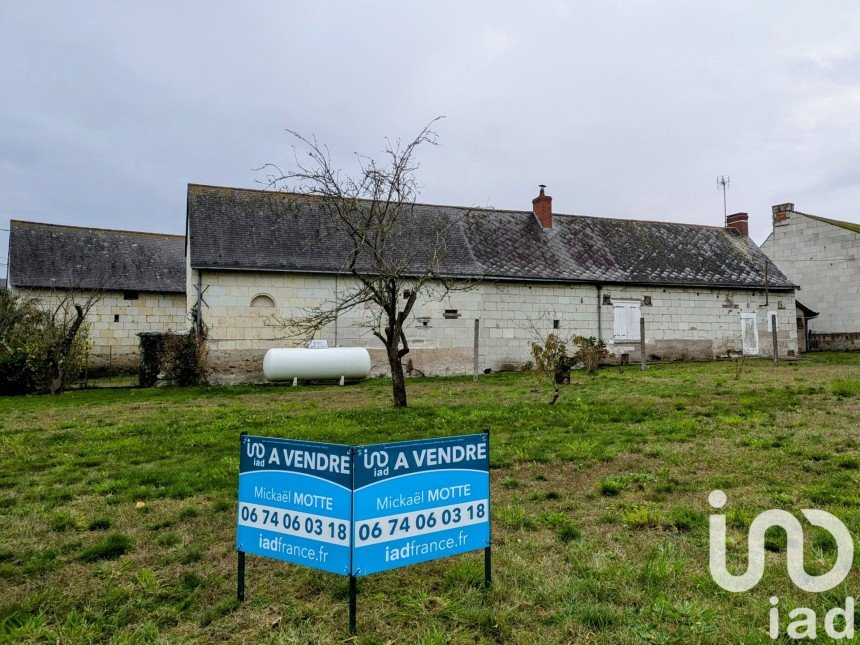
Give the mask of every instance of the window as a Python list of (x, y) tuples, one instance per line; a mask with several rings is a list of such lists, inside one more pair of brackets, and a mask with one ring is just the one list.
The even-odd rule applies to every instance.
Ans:
[(271, 308), (275, 307), (275, 303), (272, 297), (265, 294), (258, 294), (251, 300), (250, 306), (256, 308)]
[(560, 320), (556, 319), (554, 319), (553, 322), (553, 329), (558, 330), (560, 327)]
[(139, 298), (139, 292), (137, 291), (124, 291), (123, 294), (123, 299), (126, 300), (138, 300)]
[(114, 323), (119, 322), (119, 316), (120, 315), (116, 314), (114, 316)]
[(640, 341), (640, 301), (613, 301), (614, 325), (614, 337), (616, 341)]
[(443, 315), (444, 318), (449, 319), (455, 319), (461, 317), (457, 309), (445, 309)]

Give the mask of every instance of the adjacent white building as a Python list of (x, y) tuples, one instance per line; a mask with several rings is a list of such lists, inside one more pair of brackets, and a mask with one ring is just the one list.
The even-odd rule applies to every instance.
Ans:
[(67, 226), (11, 220), (8, 259), (8, 286), (12, 290), (37, 299), (46, 307), (54, 307), (70, 298), (79, 304), (94, 302), (85, 320), (92, 345), (90, 367), (129, 371), (138, 369), (139, 360), (139, 332), (186, 331), (188, 324), (185, 306), (184, 236)]
[(826, 218), (796, 211), (794, 204), (786, 203), (773, 206), (773, 231), (762, 245), (762, 249), (784, 275), (800, 287), (798, 298), (805, 306), (819, 313), (809, 324), (810, 347), (825, 349), (860, 349), (860, 224)]

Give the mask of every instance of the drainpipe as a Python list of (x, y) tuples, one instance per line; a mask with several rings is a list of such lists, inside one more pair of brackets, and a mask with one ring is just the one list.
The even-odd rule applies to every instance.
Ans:
[(598, 336), (598, 340), (602, 340), (602, 285), (598, 283), (597, 288), (597, 316)]
[(199, 336), (202, 332), (202, 273), (203, 273), (202, 269), (198, 269), (197, 297), (195, 327), (196, 334)]

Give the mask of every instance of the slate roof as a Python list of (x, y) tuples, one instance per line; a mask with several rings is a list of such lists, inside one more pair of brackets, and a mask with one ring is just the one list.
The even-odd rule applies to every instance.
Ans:
[[(796, 287), (770, 262), (765, 278), (765, 265), (768, 259), (750, 239), (719, 227), (554, 214), (553, 230), (543, 231), (531, 211), (514, 211), (417, 204), (405, 218), (399, 244), (415, 257), (416, 266), (420, 266), (432, 244), (427, 237), (441, 230), (443, 256), (438, 269), (443, 275), (503, 280), (638, 284), (642, 285), (759, 288), (790, 290)], [(190, 240), (191, 263), (194, 268), (306, 272), (345, 272), (345, 258), (350, 245), (345, 235), (333, 226), (323, 198), (280, 192), (193, 185), (188, 188), (187, 229)]]
[(16, 287), (39, 287), (100, 289), (179, 293), (185, 293), (184, 236), (68, 226), (11, 220), (9, 247), (9, 283)]

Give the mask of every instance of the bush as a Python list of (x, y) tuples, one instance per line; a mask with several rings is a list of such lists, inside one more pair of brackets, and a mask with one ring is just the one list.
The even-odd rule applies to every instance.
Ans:
[(566, 342), (556, 334), (550, 333), (540, 342), (532, 342), (531, 351), (534, 361), (532, 373), (539, 378), (549, 378), (553, 386), (554, 394), (549, 404), (554, 405), (560, 395), (559, 386), (565, 380), (559, 378), (559, 373), (563, 369), (565, 360), (567, 356)]
[(209, 371), (208, 358), (208, 349), (205, 332), (200, 334), (189, 332), (185, 334), (176, 334), (168, 331), (163, 341), (161, 361), (166, 379), (176, 385), (186, 387), (202, 385), (206, 383)]
[(76, 305), (73, 298), (67, 294), (49, 311), (34, 299), (22, 297), (7, 290), (0, 290), (0, 395), (21, 394), (36, 392), (60, 392), (77, 379), (85, 367), (90, 348), (86, 326), (83, 322), (86, 310), (93, 301), (91, 297), (86, 309)]
[(596, 372), (601, 363), (608, 357), (609, 353), (603, 340), (598, 340), (594, 337), (575, 336), (571, 342), (577, 349), (573, 356), (575, 363), (581, 363), (588, 374), (592, 374)]
[(0, 395), (18, 395), (36, 391), (35, 378), (33, 372), (29, 369), (26, 352), (18, 348), (8, 350), (4, 347), (0, 352)]

